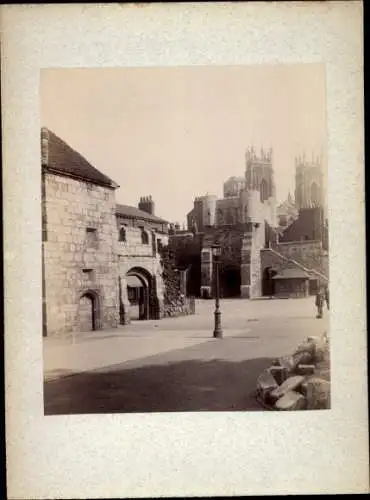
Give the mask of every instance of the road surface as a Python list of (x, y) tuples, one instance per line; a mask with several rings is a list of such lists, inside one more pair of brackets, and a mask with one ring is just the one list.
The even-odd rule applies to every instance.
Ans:
[(258, 375), (277, 356), (288, 354), (308, 335), (320, 335), (328, 330), (328, 311), (322, 320), (315, 317), (314, 298), (303, 299), (261, 300), (251, 301), (239, 299), (221, 301), (223, 339), (212, 339), (214, 305), (212, 301), (197, 301), (195, 316), (168, 318), (158, 321), (136, 321), (130, 325), (109, 331), (81, 333), (68, 340), (44, 339), (44, 368), (45, 372), (44, 397), (46, 415), (61, 414), (184, 411), (253, 411), (262, 409), (254, 399), (253, 393)]

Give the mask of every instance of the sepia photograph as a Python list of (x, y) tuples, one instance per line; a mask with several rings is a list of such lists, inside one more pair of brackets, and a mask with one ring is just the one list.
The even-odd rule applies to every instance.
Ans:
[(330, 297), (327, 189), (327, 138), (325, 68), (324, 64), (118, 68), (42, 68), (40, 76), (41, 129), (40, 133), (42, 213), (42, 297), (45, 415), (120, 413), (229, 411), (286, 411), (330, 409)]
[(7, 498), (14, 499), (231, 497), (235, 496), (358, 493), (369, 492), (367, 367), (363, 41), (363, 1), (153, 3), (2, 5), (0, 11), (4, 205), (4, 348)]

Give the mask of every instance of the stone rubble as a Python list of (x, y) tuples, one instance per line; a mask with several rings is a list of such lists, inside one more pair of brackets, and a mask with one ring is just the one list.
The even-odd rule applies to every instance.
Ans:
[(330, 372), (329, 341), (326, 333), (321, 337), (309, 337), (301, 344), (297, 348), (292, 355), (276, 358), (270, 367), (264, 370), (257, 380), (256, 397), (263, 406), (269, 409), (280, 411), (330, 409)]

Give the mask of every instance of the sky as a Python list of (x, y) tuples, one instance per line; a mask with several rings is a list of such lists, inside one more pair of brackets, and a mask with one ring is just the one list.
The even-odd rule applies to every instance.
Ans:
[(294, 195), (295, 156), (304, 152), (309, 160), (312, 155), (322, 155), (325, 175), (327, 142), (326, 135), (326, 99), (324, 66), (317, 64), (288, 65), (229, 67), (225, 66), (144, 68), (78, 68), (42, 69), (40, 85), (41, 124), (47, 127), (81, 154), (93, 165), (114, 180), (120, 187), (116, 193), (117, 203), (137, 206), (140, 197), (151, 195), (155, 203), (155, 214), (172, 222), (186, 223), (186, 214), (192, 209), (194, 197), (208, 193), (222, 197), (223, 182), (232, 175), (244, 176), (246, 148), (253, 145), (256, 150), (273, 148), (273, 164), (278, 202), (284, 201), (290, 190)]

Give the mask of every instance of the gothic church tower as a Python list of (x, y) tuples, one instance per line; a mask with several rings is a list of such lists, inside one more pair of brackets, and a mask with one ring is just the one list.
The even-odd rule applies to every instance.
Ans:
[(272, 162), (272, 148), (265, 152), (262, 147), (258, 156), (252, 146), (246, 152), (245, 189), (241, 196), (241, 205), (243, 212), (243, 222), (248, 224), (242, 240), (241, 257), (241, 296), (247, 298), (253, 298), (261, 296), (261, 250), (265, 247), (266, 237), (266, 223), (273, 227), (277, 227), (275, 183)]
[(257, 222), (261, 223), (265, 221), (273, 227), (277, 227), (276, 204), (276, 192), (272, 162), (272, 148), (266, 151), (262, 148), (259, 156), (252, 146), (246, 152), (245, 189), (244, 196), (242, 196), (242, 207), (244, 215), (244, 222)]
[(323, 182), (323, 177), (321, 161), (318, 156), (317, 158), (312, 157), (310, 162), (306, 160), (305, 155), (296, 157), (295, 162), (296, 171), (295, 178), (295, 202), (298, 210), (310, 208), (323, 207), (324, 205)]

